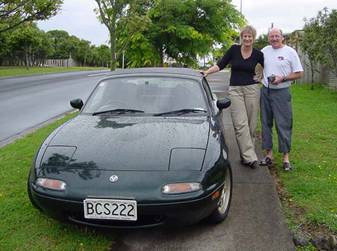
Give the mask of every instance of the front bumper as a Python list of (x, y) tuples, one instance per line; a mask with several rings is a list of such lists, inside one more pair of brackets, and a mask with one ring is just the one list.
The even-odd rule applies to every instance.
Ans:
[(218, 191), (222, 192), (222, 186), (220, 186), (211, 193), (200, 199), (191, 199), (187, 201), (181, 201), (166, 203), (145, 203), (137, 202), (138, 217), (137, 221), (101, 220), (85, 219), (84, 216), (83, 201), (66, 200), (48, 196), (37, 192), (31, 187), (29, 188), (31, 193), (31, 198), (37, 206), (50, 216), (59, 220), (63, 220), (96, 227), (117, 228), (139, 228), (152, 227), (162, 225), (188, 225), (196, 223), (210, 215), (217, 207), (219, 197), (212, 198), (213, 194)]

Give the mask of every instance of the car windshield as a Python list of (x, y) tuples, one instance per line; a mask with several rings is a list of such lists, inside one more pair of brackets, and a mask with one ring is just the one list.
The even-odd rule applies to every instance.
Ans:
[[(186, 114), (206, 114), (207, 108), (200, 84), (196, 80), (174, 77), (154, 77), (138, 76), (136, 77), (124, 77), (109, 79), (105, 80), (99, 84), (89, 99), (83, 110), (83, 113), (90, 113), (94, 115), (101, 114), (113, 114), (117, 115), (126, 114), (133, 114), (137, 115), (148, 114), (154, 114), (172, 116)], [(185, 111), (183, 112), (174, 112), (176, 111)]]

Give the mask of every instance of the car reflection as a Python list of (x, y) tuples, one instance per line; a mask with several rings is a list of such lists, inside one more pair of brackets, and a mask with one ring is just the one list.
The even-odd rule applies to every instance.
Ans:
[(42, 167), (39, 171), (38, 175), (45, 176), (59, 174), (66, 172), (71, 173), (78, 174), (81, 179), (87, 180), (100, 177), (101, 172), (98, 168), (96, 163), (93, 161), (83, 162), (79, 162), (75, 159), (70, 159), (69, 156), (64, 155), (55, 153), (49, 157), (47, 161), (42, 163)]

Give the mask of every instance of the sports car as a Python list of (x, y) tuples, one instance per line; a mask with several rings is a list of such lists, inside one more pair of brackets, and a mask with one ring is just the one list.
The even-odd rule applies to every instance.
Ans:
[(151, 227), (162, 225), (182, 225), (193, 224), (205, 219), (212, 223), (222, 222), (228, 214), (232, 192), (232, 174), (227, 155), (227, 148), (222, 128), (221, 111), (230, 106), (230, 99), (218, 99), (213, 95), (206, 79), (197, 71), (184, 68), (140, 68), (115, 71), (98, 83), (85, 103), (80, 99), (75, 99), (70, 102), (72, 107), (80, 110), (77, 116), (63, 124), (50, 134), (40, 147), (36, 155), (28, 177), (28, 193), (31, 203), (37, 208), (48, 215), (59, 220), (99, 227), (124, 228)]

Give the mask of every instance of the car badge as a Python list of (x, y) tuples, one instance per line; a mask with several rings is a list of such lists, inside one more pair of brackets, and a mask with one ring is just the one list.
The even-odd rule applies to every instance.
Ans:
[(110, 175), (109, 181), (113, 183), (117, 182), (119, 178), (118, 177), (117, 175), (112, 175), (111, 177)]

